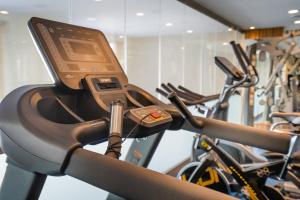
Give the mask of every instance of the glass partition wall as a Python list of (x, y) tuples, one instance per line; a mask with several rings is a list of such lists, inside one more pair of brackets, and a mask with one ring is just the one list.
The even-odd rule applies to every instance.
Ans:
[[(235, 31), (228, 31), (229, 28), (189, 7), (175, 0), (42, 0), (34, 0), (30, 1), (20, 0), (0, 1), (0, 10), (6, 10), (9, 14), (0, 14), (0, 99), (14, 89), (23, 85), (47, 83), (52, 82), (37, 52), (27, 29), (27, 22), (30, 17), (35, 16), (99, 29), (103, 31), (120, 62), (130, 81), (157, 96), (154, 89), (162, 83), (170, 82), (176, 85), (182, 85), (202, 94), (214, 94), (220, 92), (224, 81), (224, 74), (214, 65), (214, 55), (224, 56), (235, 63), (235, 59), (229, 44), (230, 40), (240, 40), (243, 36)], [(192, 139), (192, 134), (167, 132), (163, 138), (150, 164), (151, 169), (163, 172), (189, 156)], [(106, 193), (96, 188), (67, 177), (61, 178), (48, 177), (41, 199), (92, 199), (97, 198), (104, 199)], [(5, 167), (4, 156), (0, 156), (0, 181), (4, 173)], [(122, 156), (123, 160), (131, 142), (129, 139), (123, 146)], [(88, 148), (104, 153), (106, 144), (98, 146)]]
[(38, 1), (13, 0), (0, 3), (0, 9), (7, 10), (8, 14), (0, 14), (0, 44), (1, 48), (0, 55), (1, 85), (0, 96), (2, 97), (18, 86), (35, 83), (51, 83), (36, 50), (26, 27), (28, 19), (33, 16), (41, 17), (98, 29), (104, 32), (131, 82), (141, 86), (155, 94), (154, 88), (163, 82), (170, 82), (184, 85), (198, 92), (209, 94), (218, 92), (222, 83), (222, 78), (216, 79), (216, 75), (223, 78), (223, 74), (215, 67), (213, 56), (218, 55), (225, 56), (235, 62), (231, 49), (227, 43), (231, 40), (236, 40), (240, 38), (240, 34), (235, 31), (229, 31), (227, 27), (189, 7), (179, 2), (172, 0), (88, 0)]

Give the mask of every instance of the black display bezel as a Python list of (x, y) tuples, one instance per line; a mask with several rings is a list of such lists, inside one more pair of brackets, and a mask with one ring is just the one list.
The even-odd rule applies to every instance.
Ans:
[[(102, 39), (106, 41), (108, 43), (106, 38), (102, 32), (98, 30), (90, 28), (78, 26), (60, 22), (43, 19), (42, 18), (32, 17), (28, 22), (28, 26), (31, 33), (33, 37), (33, 40), (36, 42), (37, 46), (41, 53), (45, 61), (47, 66), (46, 66), (51, 74), (57, 86), (72, 89), (78, 90), (79, 89), (84, 89), (81, 80), (82, 79), (87, 75), (96, 75), (100, 73), (98, 72), (74, 72), (74, 74), (78, 74), (83, 73), (80, 80), (75, 80), (76, 84), (74, 84), (63, 79), (62, 76), (59, 71), (59, 68), (54, 66), (55, 62), (46, 43), (42, 38), (42, 36), (37, 26), (39, 23), (43, 24), (48, 23), (52, 23), (58, 25), (66, 26), (70, 26), (75, 28), (78, 29), (82, 29), (95, 32), (98, 34), (100, 34)], [(116, 76), (120, 77), (121, 75), (121, 80), (125, 81), (125, 84), (129, 82), (119, 62), (110, 46), (108, 44), (108, 49), (112, 52), (108, 52), (112, 57), (119, 67), (121, 71), (120, 72), (112, 73), (107, 73), (107, 75)]]

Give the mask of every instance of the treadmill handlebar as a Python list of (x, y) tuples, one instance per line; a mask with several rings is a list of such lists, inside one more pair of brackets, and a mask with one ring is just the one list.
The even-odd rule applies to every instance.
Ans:
[(283, 133), (279, 133), (247, 126), (226, 122), (220, 120), (210, 119), (200, 117), (196, 117), (196, 120), (200, 120), (203, 124), (202, 132), (209, 136), (226, 140), (247, 145), (256, 147), (275, 152), (286, 154), (289, 152), (291, 137), (290, 135)]
[(86, 136), (91, 135), (95, 135), (101, 131), (105, 130), (107, 127), (107, 120), (103, 119), (99, 119), (95, 120), (82, 122), (74, 126), (70, 132), (73, 132), (77, 137), (78, 135), (79, 140), (83, 139)]
[(189, 123), (187, 124), (185, 123), (182, 128), (189, 131), (198, 132), (200, 131), (211, 137), (222, 139), (243, 144), (281, 153), (288, 153), (290, 145), (291, 138), (289, 135), (281, 133), (277, 133), (252, 127), (230, 123), (219, 120), (196, 117), (192, 115), (184, 104), (174, 92), (169, 95), (169, 99), (179, 110)]
[(195, 120), (194, 116), (191, 113), (185, 105), (176, 94), (177, 93), (173, 92), (168, 95), (168, 99), (176, 106), (183, 115), (195, 128), (199, 128), (199, 129), (203, 128), (203, 123), (200, 121)]
[(214, 200), (218, 199), (229, 200), (236, 200), (236, 198), (227, 195), (213, 190), (183, 181), (177, 179), (173, 177), (166, 175), (122, 161), (103, 155), (80, 148), (79, 148), (74, 151), (66, 168), (65, 174), (73, 177), (97, 187), (127, 199), (138, 200), (142, 199), (146, 200), (159, 199), (171, 200), (175, 199), (186, 200)]

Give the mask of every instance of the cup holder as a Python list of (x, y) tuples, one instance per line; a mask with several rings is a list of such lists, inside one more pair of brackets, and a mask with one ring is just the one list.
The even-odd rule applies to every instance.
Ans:
[(84, 120), (75, 113), (65, 104), (59, 99), (56, 97), (49, 97), (41, 99), (40, 99), (37, 105), (38, 110), (41, 115), (48, 120), (52, 121), (56, 123), (67, 124), (73, 124), (83, 122)]
[(150, 106), (155, 104), (147, 98), (146, 97), (146, 96), (137, 91), (133, 90), (128, 90), (128, 94), (139, 103), (144, 106)]

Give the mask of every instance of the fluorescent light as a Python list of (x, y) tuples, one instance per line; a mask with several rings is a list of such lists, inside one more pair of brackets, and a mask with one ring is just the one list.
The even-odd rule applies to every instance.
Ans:
[(122, 35), (120, 35), (119, 38), (122, 39), (125, 37)]
[(102, 0), (93, 0), (96, 2), (102, 2)]
[(250, 26), (249, 29), (251, 29), (251, 30), (255, 29), (255, 26)]
[(225, 42), (222, 44), (225, 46), (230, 44), (226, 42)]
[(300, 20), (296, 20), (295, 19), (294, 24), (300, 24)]
[(174, 26), (173, 25), (173, 24), (169, 22), (164, 25), (168, 27)]
[(186, 32), (190, 34), (193, 33), (193, 30), (187, 30)]
[(0, 10), (0, 14), (6, 15), (10, 13), (9, 12), (4, 10), (2, 10), (1, 12)]
[(228, 28), (228, 30), (229, 32), (233, 30), (232, 28)]
[(142, 12), (138, 12), (137, 11), (136, 16), (144, 16), (144, 13)]
[(289, 10), (288, 13), (291, 14), (295, 14), (299, 12), (299, 10), (295, 9), (291, 9), (293, 10)]
[(95, 21), (97, 19), (95, 18), (90, 17), (86, 19), (89, 21)]

